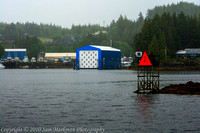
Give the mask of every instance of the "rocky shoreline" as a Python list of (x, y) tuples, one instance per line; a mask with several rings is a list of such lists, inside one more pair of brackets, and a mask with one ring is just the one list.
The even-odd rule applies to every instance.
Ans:
[(200, 95), (200, 83), (196, 82), (197, 83), (190, 81), (185, 84), (172, 84), (163, 88), (160, 90), (154, 93), (161, 94), (187, 94), (196, 95)]
[[(156, 67), (155, 70), (164, 71), (197, 71), (195, 70), (200, 71), (200, 66), (192, 66), (194, 67), (190, 66), (192, 67)], [(131, 68), (126, 68), (126, 70), (138, 70), (138, 67), (129, 67)]]

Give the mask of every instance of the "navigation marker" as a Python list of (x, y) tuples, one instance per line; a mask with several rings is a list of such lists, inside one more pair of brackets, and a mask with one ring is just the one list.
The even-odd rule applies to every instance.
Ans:
[(152, 66), (152, 64), (145, 50), (144, 53), (139, 63), (139, 66)]

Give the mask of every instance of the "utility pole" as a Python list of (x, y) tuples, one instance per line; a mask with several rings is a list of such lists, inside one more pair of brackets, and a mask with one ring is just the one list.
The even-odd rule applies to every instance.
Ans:
[(112, 38), (110, 41), (110, 47), (112, 47)]
[(165, 46), (165, 62), (167, 58), (167, 48)]
[(14, 46), (14, 60), (16, 55), (15, 54), (15, 43)]

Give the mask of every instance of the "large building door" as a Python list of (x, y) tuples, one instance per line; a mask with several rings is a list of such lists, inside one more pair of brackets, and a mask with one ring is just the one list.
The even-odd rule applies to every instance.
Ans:
[(96, 50), (80, 50), (79, 53), (79, 68), (98, 68), (98, 51)]

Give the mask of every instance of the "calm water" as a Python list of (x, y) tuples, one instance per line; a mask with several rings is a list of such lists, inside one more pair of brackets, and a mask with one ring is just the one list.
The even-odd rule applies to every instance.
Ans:
[[(94, 133), (98, 132), (119, 133), (123, 133), (140, 132), (138, 133), (161, 132), (200, 132), (200, 96), (196, 95), (138, 95), (133, 93), (137, 88), (137, 71), (115, 70), (79, 70), (79, 71), (68, 69), (42, 69), (40, 70), (0, 70), (0, 132), (5, 132), (9, 130), (13, 133), (16, 132), (62, 132), (77, 132), (84, 133), (89, 132)], [(161, 79), (160, 86), (162, 87), (174, 83), (184, 83), (188, 81), (200, 82), (200, 71), (180, 72), (172, 72), (161, 72)]]

